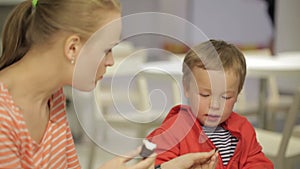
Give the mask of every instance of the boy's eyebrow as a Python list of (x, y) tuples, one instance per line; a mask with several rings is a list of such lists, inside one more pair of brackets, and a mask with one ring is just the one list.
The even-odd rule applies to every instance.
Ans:
[(208, 91), (212, 91), (211, 90), (210, 88), (202, 87), (204, 86), (199, 86), (199, 89)]
[[(199, 85), (199, 89), (202, 90), (210, 92), (213, 91), (209, 88), (207, 88), (200, 86)], [(232, 89), (228, 89), (230, 90), (225, 90), (227, 91), (223, 92), (224, 94), (229, 93), (235, 93), (236, 91)]]
[(231, 89), (225, 91), (226, 93), (231, 92), (235, 92), (235, 90)]
[(225, 94), (233, 94), (237, 92), (234, 90), (228, 90), (223, 93)]

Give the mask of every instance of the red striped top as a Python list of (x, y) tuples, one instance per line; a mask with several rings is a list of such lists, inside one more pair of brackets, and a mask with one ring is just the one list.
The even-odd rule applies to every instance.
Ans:
[(49, 169), (72, 168), (80, 168), (78, 159), (70, 129), (67, 120), (65, 108), (65, 97), (62, 89), (58, 90), (52, 97), (50, 100), (50, 118), (46, 130), (40, 143), (38, 143), (31, 138), (22, 113), (18, 107), (14, 102), (7, 88), (0, 82), (0, 168), (45, 168)]

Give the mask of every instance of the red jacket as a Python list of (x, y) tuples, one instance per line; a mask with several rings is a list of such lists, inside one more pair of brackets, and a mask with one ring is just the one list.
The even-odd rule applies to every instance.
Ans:
[[(191, 112), (190, 107), (185, 105), (179, 105), (172, 108), (160, 127), (153, 131), (147, 138), (158, 145), (156, 151), (158, 155), (155, 163), (157, 165), (170, 160), (181, 155), (193, 152), (207, 152), (216, 148), (210, 140), (206, 136), (199, 122)], [(226, 166), (223, 165), (220, 155), (216, 169), (274, 169), (273, 165), (270, 160), (266, 158), (262, 151), (262, 148), (257, 141), (255, 131), (250, 122), (245, 118), (233, 112), (227, 120), (222, 125), (223, 128), (229, 130), (233, 136), (239, 139), (234, 155)]]

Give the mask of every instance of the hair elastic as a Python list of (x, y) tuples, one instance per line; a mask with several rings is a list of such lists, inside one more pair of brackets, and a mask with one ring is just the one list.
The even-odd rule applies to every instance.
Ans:
[(38, 0), (32, 0), (32, 6), (35, 8), (37, 6)]

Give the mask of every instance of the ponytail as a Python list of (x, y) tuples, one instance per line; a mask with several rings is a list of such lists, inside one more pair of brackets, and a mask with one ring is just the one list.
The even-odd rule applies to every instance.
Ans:
[(32, 10), (31, 4), (29, 1), (25, 1), (21, 3), (11, 12), (11, 13), (6, 21), (2, 34), (2, 54), (0, 58), (0, 70), (2, 70), (10, 65), (11, 65), (20, 60), (26, 53), (29, 49), (31, 45), (31, 44), (30, 40), (26, 38), (26, 35), (27, 29), (30, 23), (31, 18), (31, 8)]

